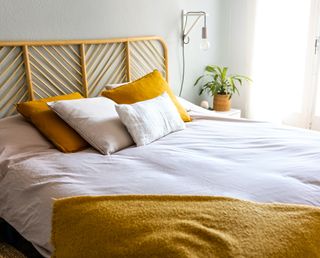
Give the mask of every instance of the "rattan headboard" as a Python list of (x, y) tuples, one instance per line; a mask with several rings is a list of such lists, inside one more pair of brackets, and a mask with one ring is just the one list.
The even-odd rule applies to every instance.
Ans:
[(71, 93), (76, 91), (81, 93), (86, 97), (93, 97), (98, 96), (106, 84), (115, 83), (119, 83), (134, 80), (150, 72), (155, 69), (159, 70), (168, 81), (168, 63), (167, 48), (165, 42), (159, 37), (151, 37), (125, 38), (98, 40), (43, 41), (9, 42), (0, 42), (0, 118), (11, 115), (15, 113), (15, 108), (14, 104), (24, 101)]

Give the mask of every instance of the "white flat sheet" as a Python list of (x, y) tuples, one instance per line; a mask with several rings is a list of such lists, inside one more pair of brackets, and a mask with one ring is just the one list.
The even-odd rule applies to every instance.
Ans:
[(90, 195), (143, 194), (219, 195), (261, 202), (274, 202), (304, 204), (320, 206), (320, 133), (305, 130), (275, 126), (271, 124), (238, 119), (229, 119), (210, 117), (210, 113), (191, 106), (194, 121), (186, 124), (186, 129), (169, 135), (147, 146), (127, 148), (110, 156), (104, 156), (92, 149), (72, 154), (64, 154), (54, 149), (37, 150), (34, 154), (28, 153), (10, 157), (0, 156), (0, 215), (20, 232), (25, 238), (33, 243), (44, 256), (49, 257), (52, 249), (50, 242), (52, 199), (70, 196)]

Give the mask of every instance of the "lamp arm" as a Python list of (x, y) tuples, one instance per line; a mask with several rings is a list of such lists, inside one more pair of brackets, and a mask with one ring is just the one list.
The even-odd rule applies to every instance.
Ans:
[[(206, 27), (206, 13), (202, 11), (198, 11), (200, 12), (188, 12), (184, 15), (186, 18), (183, 30), (183, 40), (185, 44), (187, 44), (189, 43), (189, 39), (186, 43), (185, 40), (188, 36), (194, 27), (203, 15), (204, 19), (204, 27)], [(197, 18), (190, 27), (186, 33), (186, 31), (187, 23), (189, 15), (190, 16), (198, 16)]]
[(190, 33), (201, 17), (202, 16), (198, 16), (198, 17), (190, 27), (188, 31), (185, 33), (184, 34), (185, 37), (187, 37)]

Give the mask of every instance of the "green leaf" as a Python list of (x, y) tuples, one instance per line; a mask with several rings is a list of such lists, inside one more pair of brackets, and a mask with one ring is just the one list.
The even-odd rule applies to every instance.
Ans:
[(249, 77), (242, 75), (238, 76), (241, 77), (241, 78), (250, 82), (252, 82), (252, 79)]
[(199, 77), (194, 84), (195, 87), (199, 82), (199, 81), (205, 77), (207, 76), (205, 75), (203, 75)]
[(239, 96), (240, 96), (239, 89), (238, 91), (237, 87), (234, 87), (235, 93), (236, 91)]
[(206, 66), (205, 71), (212, 73), (216, 73), (216, 69), (215, 66)]
[(242, 80), (240, 78), (236, 77), (237, 78), (233, 78), (237, 81), (238, 81), (241, 86), (242, 86)]
[(227, 67), (223, 67), (223, 69), (221, 75), (222, 80), (226, 80), (227, 72), (228, 68)]
[(219, 73), (221, 78), (222, 78), (223, 71), (222, 70), (219, 66), (216, 66), (216, 70), (217, 69)]

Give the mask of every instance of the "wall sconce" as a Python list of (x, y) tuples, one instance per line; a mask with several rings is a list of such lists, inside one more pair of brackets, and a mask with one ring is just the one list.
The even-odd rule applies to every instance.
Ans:
[[(200, 49), (203, 50), (208, 50), (210, 47), (210, 43), (208, 39), (207, 26), (207, 18), (208, 14), (206, 12), (202, 11), (192, 11), (188, 12), (182, 11), (182, 17), (181, 15), (182, 21), (182, 66), (183, 64), (182, 71), (182, 76), (179, 94), (179, 96), (181, 96), (183, 89), (185, 77), (185, 45), (190, 43), (190, 39), (189, 35), (192, 30), (198, 22), (203, 16), (204, 20), (204, 24), (202, 28), (201, 40)], [(191, 17), (196, 17), (196, 18), (189, 28), (187, 30), (188, 22), (188, 18)]]
[[(207, 26), (207, 13), (203, 11), (196, 11), (186, 12), (186, 14), (183, 10), (182, 15), (182, 29), (183, 33), (182, 37), (183, 41), (183, 44), (187, 44), (191, 41), (189, 35), (192, 30), (200, 19), (203, 17), (204, 19), (204, 24), (202, 28), (202, 38), (200, 46), (201, 51), (202, 50), (208, 50), (210, 47), (210, 43), (208, 39)], [(193, 23), (189, 28), (187, 31), (188, 19), (190, 17), (197, 17)]]

